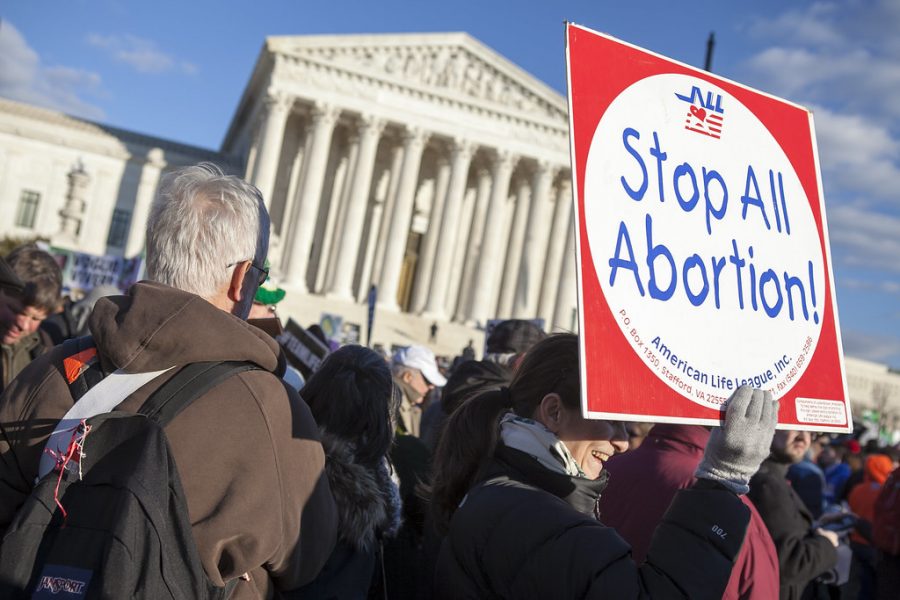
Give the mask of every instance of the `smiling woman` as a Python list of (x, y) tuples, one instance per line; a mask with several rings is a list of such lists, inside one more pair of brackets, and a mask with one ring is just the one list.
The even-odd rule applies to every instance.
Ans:
[(613, 530), (600, 524), (597, 506), (600, 493), (609, 494), (604, 461), (627, 449), (627, 435), (623, 423), (584, 419), (580, 409), (579, 343), (576, 335), (565, 334), (548, 337), (529, 350), (509, 387), (469, 399), (450, 416), (435, 453), (431, 503), (436, 522), (447, 530), (436, 571), (434, 595), (439, 598), (587, 598), (604, 597), (627, 598), (721, 598), (745, 533), (749, 514), (736, 494), (746, 492), (747, 482), (767, 453), (776, 421), (777, 402), (759, 390), (740, 388), (729, 402), (725, 425), (711, 435), (695, 487), (679, 492), (655, 534), (648, 561), (639, 566), (632, 561), (628, 544)]

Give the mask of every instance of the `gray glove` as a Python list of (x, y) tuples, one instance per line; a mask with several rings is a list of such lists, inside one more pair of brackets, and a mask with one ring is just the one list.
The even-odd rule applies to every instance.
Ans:
[(769, 392), (744, 386), (736, 390), (727, 403), (724, 425), (713, 430), (707, 443), (702, 461), (695, 472), (697, 478), (715, 481), (737, 494), (746, 494), (749, 490), (748, 481), (755, 474), (763, 460), (768, 456), (778, 416), (778, 403)]

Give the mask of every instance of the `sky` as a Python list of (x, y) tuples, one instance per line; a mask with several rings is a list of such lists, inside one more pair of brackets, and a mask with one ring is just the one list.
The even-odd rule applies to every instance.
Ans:
[(727, 2), (696, 0), (688, 6), (667, 1), (467, 0), (386, 0), (313, 2), (298, 0), (128, 2), (124, 0), (7, 0), (0, 9), (0, 96), (53, 108), (110, 125), (217, 150), (267, 35), (465, 31), (565, 95), (564, 21), (569, 20), (683, 62), (702, 67), (709, 33), (716, 32), (712, 70), (717, 74), (811, 108), (815, 118), (843, 343), (846, 354), (900, 367), (900, 101), (900, 0), (856, 0)]

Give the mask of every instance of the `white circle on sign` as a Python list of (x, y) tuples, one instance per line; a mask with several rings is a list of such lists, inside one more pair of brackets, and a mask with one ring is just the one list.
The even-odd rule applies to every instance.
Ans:
[(650, 76), (629, 86), (608, 106), (593, 135), (585, 173), (585, 221), (591, 255), (607, 302), (630, 346), (652, 372), (676, 392), (702, 405), (717, 409), (739, 384), (772, 390), (776, 398), (783, 396), (802, 375), (817, 344), (824, 312), (825, 280), (820, 239), (808, 199), (791, 164), (777, 140), (753, 113), (727, 92), (698, 78), (677, 74)]

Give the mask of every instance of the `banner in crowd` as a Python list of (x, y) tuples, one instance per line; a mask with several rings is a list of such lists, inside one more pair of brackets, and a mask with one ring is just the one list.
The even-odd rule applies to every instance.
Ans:
[(292, 319), (289, 319), (283, 331), (275, 338), (284, 350), (289, 363), (301, 372), (304, 379), (308, 379), (311, 374), (316, 371), (329, 352), (328, 347)]
[(823, 431), (850, 431), (851, 423), (812, 115), (807, 109), (572, 24), (566, 26), (572, 171), (576, 205), (583, 405), (591, 418), (709, 424), (719, 423), (723, 403), (741, 384), (769, 390), (780, 400), (779, 427)]
[(86, 294), (96, 287), (103, 285), (110, 285), (124, 291), (141, 278), (143, 271), (143, 258), (139, 256), (132, 258), (110, 255), (96, 255), (51, 247), (50, 252), (56, 256), (62, 270), (64, 291), (76, 297)]

